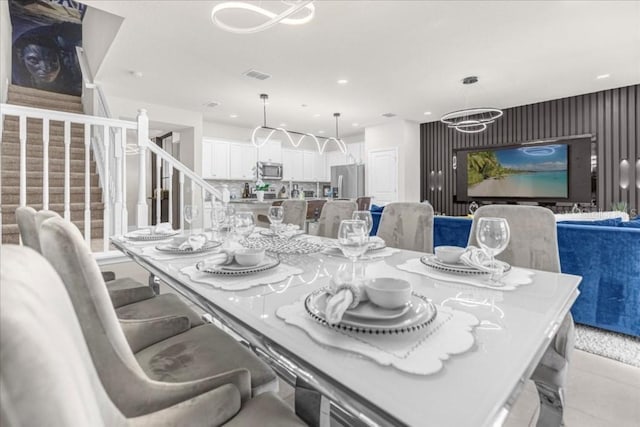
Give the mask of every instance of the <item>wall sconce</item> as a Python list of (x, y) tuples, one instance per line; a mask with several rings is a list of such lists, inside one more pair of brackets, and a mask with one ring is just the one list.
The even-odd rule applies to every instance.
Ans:
[(432, 192), (435, 191), (435, 171), (432, 170), (430, 173), (429, 178), (430, 189)]
[(457, 168), (457, 156), (453, 156), (452, 161), (452, 166), (453, 170), (456, 170)]
[(620, 188), (624, 190), (628, 189), (630, 182), (629, 173), (630, 175), (630, 164), (627, 159), (623, 159), (620, 163), (619, 168), (619, 184)]
[(636, 188), (640, 189), (640, 157), (636, 162)]
[(438, 191), (442, 191), (443, 181), (443, 173), (441, 169), (439, 172), (438, 170)]

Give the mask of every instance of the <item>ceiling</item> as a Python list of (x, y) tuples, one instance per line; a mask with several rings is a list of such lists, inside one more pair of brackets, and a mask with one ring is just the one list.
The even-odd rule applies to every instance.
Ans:
[[(268, 125), (275, 126), (285, 122), (290, 129), (332, 136), (335, 131), (334, 112), (341, 112), (340, 136), (363, 132), (363, 127), (386, 122), (383, 113), (393, 112), (400, 118), (421, 122), (437, 120), (445, 112), (471, 106), (509, 107), (640, 83), (640, 1), (316, 1), (316, 17), (304, 26), (277, 25), (258, 34), (240, 35), (224, 32), (210, 22), (210, 13), (215, 1), (119, 1), (91, 0), (86, 4), (126, 18), (96, 78), (111, 95), (203, 112), (205, 120), (250, 127), (262, 123), (261, 92), (271, 95), (267, 111)], [(250, 68), (273, 75), (263, 82), (242, 76)], [(464, 88), (460, 80), (467, 75), (479, 76), (479, 83)], [(202, 105), (211, 100), (221, 104), (213, 109)], [(278, 7), (277, 3), (264, 1), (266, 7)], [(144, 77), (136, 78), (130, 71), (140, 71)], [(348, 79), (348, 84), (338, 85), (337, 79)], [(595, 78), (610, 73), (608, 79)]]

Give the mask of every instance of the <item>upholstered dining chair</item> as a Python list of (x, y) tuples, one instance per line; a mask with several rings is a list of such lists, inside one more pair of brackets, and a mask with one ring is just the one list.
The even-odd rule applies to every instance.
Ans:
[(408, 250), (433, 253), (433, 220), (434, 212), (432, 206), (428, 203), (397, 202), (387, 204), (384, 208), (378, 229), (377, 236), (385, 240), (387, 246)]
[(356, 199), (356, 202), (359, 210), (363, 211), (364, 210), (368, 210), (370, 209), (371, 201), (371, 197), (366, 196), (368, 197), (360, 197)]
[(284, 200), (282, 203), (284, 213), (283, 224), (292, 224), (297, 225), (303, 230), (305, 230), (305, 225), (307, 214), (308, 203), (304, 200)]
[[(274, 393), (265, 393), (248, 401), (250, 379), (248, 371), (240, 369), (217, 381), (181, 384), (162, 383), (147, 379), (143, 373), (132, 369), (128, 374), (133, 384), (147, 384), (146, 395), (137, 398), (139, 407), (131, 412), (137, 415), (125, 415), (108, 396), (84, 340), (82, 331), (65, 287), (54, 270), (41, 255), (30, 248), (4, 244), (0, 249), (0, 262), (3, 266), (0, 272), (0, 424), (7, 427), (48, 425), (74, 427), (97, 426), (176, 426), (180, 425), (217, 426), (227, 422), (231, 425), (299, 426), (303, 424)], [(163, 400), (156, 399), (160, 395), (166, 396)]]
[[(226, 333), (212, 324), (202, 324), (193, 328), (187, 315), (174, 315), (142, 320), (118, 320), (99, 272), (97, 265), (77, 228), (60, 218), (51, 218), (41, 224), (40, 239), (43, 254), (55, 269), (66, 287), (81, 325), (84, 336), (101, 379), (110, 397), (125, 415), (133, 416), (150, 401), (168, 399), (166, 395), (151, 397), (148, 383), (137, 378), (146, 378), (144, 374), (155, 381), (205, 383), (215, 381), (229, 371), (240, 368), (249, 370), (251, 377), (251, 389), (254, 396), (268, 390), (277, 390), (278, 385), (276, 375), (264, 362)], [(128, 344), (122, 329), (132, 329), (131, 337)]]
[[(478, 247), (476, 233), (478, 219), (485, 217), (498, 217), (507, 219), (511, 234), (508, 246), (497, 258), (515, 266), (561, 273), (555, 216), (549, 209), (536, 206), (488, 205), (480, 208), (475, 212), (468, 243)], [(539, 426), (563, 425), (563, 412), (567, 373), (575, 340), (574, 322), (570, 312), (564, 319), (551, 343), (545, 352), (531, 378), (537, 386), (540, 404)]]
[(317, 234), (320, 236), (332, 238), (337, 238), (339, 226), (342, 220), (351, 219), (353, 212), (358, 209), (355, 201), (345, 200), (329, 200), (323, 205), (319, 220), (318, 221), (318, 230)]

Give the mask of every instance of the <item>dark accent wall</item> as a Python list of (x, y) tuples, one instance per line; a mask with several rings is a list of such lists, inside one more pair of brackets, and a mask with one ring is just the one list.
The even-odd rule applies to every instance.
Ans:
[[(640, 156), (640, 84), (604, 91), (505, 109), (503, 116), (481, 133), (473, 134), (463, 134), (439, 122), (421, 123), (421, 199), (430, 201), (435, 211), (451, 215), (463, 215), (467, 213), (467, 203), (455, 203), (453, 197), (455, 185), (455, 171), (452, 165), (453, 149), (494, 145), (505, 145), (535, 140), (586, 134), (592, 134), (596, 136), (598, 161), (597, 205), (600, 210), (611, 210), (612, 203), (626, 202), (629, 209), (638, 212), (640, 201), (640, 190), (636, 186), (636, 162)], [(619, 164), (622, 159), (628, 159), (631, 165), (629, 189), (623, 190), (619, 188)], [(438, 181), (438, 171), (442, 171), (442, 180)], [(432, 170), (435, 176), (434, 181), (430, 177)]]

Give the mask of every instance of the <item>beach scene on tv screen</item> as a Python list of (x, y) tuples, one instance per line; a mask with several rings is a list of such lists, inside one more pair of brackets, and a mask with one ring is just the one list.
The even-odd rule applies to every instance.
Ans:
[(474, 198), (489, 197), (503, 197), (552, 198), (568, 198), (568, 189), (567, 144), (555, 144), (541, 146), (532, 146), (509, 149), (478, 151), (467, 153), (467, 195)]

